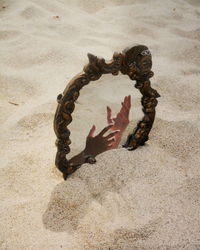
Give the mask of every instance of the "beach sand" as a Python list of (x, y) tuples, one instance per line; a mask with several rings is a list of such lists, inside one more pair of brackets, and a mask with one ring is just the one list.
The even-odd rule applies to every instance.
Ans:
[[(1, 201), (0, 210), (0, 249), (39, 250), (61, 249), (78, 250), (90, 249), (94, 250), (177, 249), (200, 249), (200, 154), (199, 150), (200, 140), (200, 2), (196, 0), (175, 1), (153, 0), (56, 0), (52, 1), (46, 0), (0, 0), (1, 25), (0, 30), (0, 73), (1, 149), (0, 182), (1, 186), (0, 197)], [(65, 182), (54, 164), (56, 151), (55, 143), (56, 137), (53, 130), (53, 120), (57, 105), (56, 98), (64, 89), (72, 77), (82, 70), (87, 61), (87, 52), (111, 60), (114, 51), (120, 52), (125, 48), (134, 44), (146, 44), (152, 52), (154, 76), (151, 81), (152, 85), (160, 94), (156, 111), (156, 118), (148, 143), (132, 152), (120, 147), (97, 156), (97, 163), (93, 165), (85, 164)], [(132, 106), (130, 117), (131, 121), (122, 139), (123, 142), (142, 116), (140, 100), (141, 95), (127, 76), (103, 75), (100, 80), (92, 82), (81, 90), (73, 116), (73, 121), (70, 125), (72, 145), (68, 158), (78, 153), (84, 148), (86, 136), (94, 123), (97, 127), (97, 133), (106, 125), (106, 106), (110, 105), (115, 115), (125, 95), (131, 95)]]

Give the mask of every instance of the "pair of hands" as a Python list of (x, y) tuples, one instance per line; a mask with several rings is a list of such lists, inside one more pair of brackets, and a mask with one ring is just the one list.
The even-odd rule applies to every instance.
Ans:
[[(99, 154), (105, 151), (112, 149), (117, 148), (120, 142), (123, 133), (129, 123), (129, 114), (131, 106), (131, 96), (130, 95), (124, 97), (124, 101), (122, 102), (122, 106), (116, 117), (112, 118), (112, 112), (111, 108), (107, 105), (107, 120), (108, 126), (107, 126), (101, 130), (101, 131), (98, 135), (94, 136), (95, 131), (96, 129), (95, 125), (92, 126), (86, 139), (86, 145), (84, 151), (85, 155), (90, 155), (94, 157)], [(110, 130), (112, 131), (106, 136), (104, 136), (105, 133)]]

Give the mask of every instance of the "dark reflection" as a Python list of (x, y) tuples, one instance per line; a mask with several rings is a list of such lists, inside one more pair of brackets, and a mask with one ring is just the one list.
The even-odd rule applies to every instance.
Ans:
[[(112, 110), (108, 105), (107, 108), (107, 126), (102, 129), (97, 135), (95, 135), (96, 129), (96, 127), (97, 126), (93, 125), (88, 134), (86, 138), (86, 141), (84, 150), (79, 154), (70, 159), (70, 163), (73, 163), (74, 165), (79, 164), (81, 165), (85, 162), (95, 163), (95, 161), (93, 162), (90, 161), (99, 154), (111, 149), (115, 149), (118, 147), (122, 137), (123, 133), (127, 127), (129, 123), (129, 116), (131, 105), (131, 96), (129, 95), (130, 96), (125, 96), (123, 102), (121, 103), (121, 107), (118, 113), (114, 117), (112, 114)], [(108, 132), (107, 136), (105, 134)], [(91, 159), (89, 158), (92, 157)]]

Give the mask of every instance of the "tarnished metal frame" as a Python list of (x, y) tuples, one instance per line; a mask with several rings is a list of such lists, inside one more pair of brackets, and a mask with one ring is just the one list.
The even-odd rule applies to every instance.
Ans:
[[(129, 76), (131, 80), (136, 80), (135, 86), (142, 94), (141, 102), (143, 109), (144, 116), (142, 120), (138, 122), (136, 127), (128, 137), (126, 143), (122, 146), (129, 150), (133, 150), (142, 145), (148, 140), (148, 136), (153, 124), (155, 116), (155, 108), (158, 103), (156, 99), (160, 96), (156, 90), (151, 88), (150, 82), (149, 78), (153, 76), (153, 72), (150, 70), (143, 72), (139, 65), (141, 60), (144, 56), (152, 58), (147, 46), (139, 45), (125, 50), (121, 53), (117, 53), (115, 52), (111, 61), (107, 62), (102, 58), (99, 58), (91, 54), (88, 54), (89, 62), (83, 69), (83, 71), (74, 77), (69, 83), (63, 93), (58, 95), (57, 100), (58, 104), (54, 120), (54, 130), (57, 137), (56, 143), (57, 151), (55, 162), (58, 169), (63, 173), (64, 179), (66, 179), (68, 175), (72, 174), (81, 165), (74, 165), (67, 160), (66, 156), (70, 151), (70, 146), (71, 142), (70, 138), (70, 131), (67, 126), (72, 122), (72, 114), (75, 108), (75, 101), (78, 99), (80, 90), (91, 81), (97, 80), (104, 74), (112, 73), (111, 74), (116, 76), (120, 72)], [(93, 157), (90, 157), (85, 161), (91, 163), (97, 162)], [(139, 53), (141, 57), (137, 57)]]

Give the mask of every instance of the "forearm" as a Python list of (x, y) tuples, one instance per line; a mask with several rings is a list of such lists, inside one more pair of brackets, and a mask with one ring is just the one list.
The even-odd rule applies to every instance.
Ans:
[(73, 165), (83, 165), (81, 164), (85, 163), (84, 153), (84, 149), (82, 152), (77, 155), (73, 157), (68, 161), (71, 163), (73, 163)]

